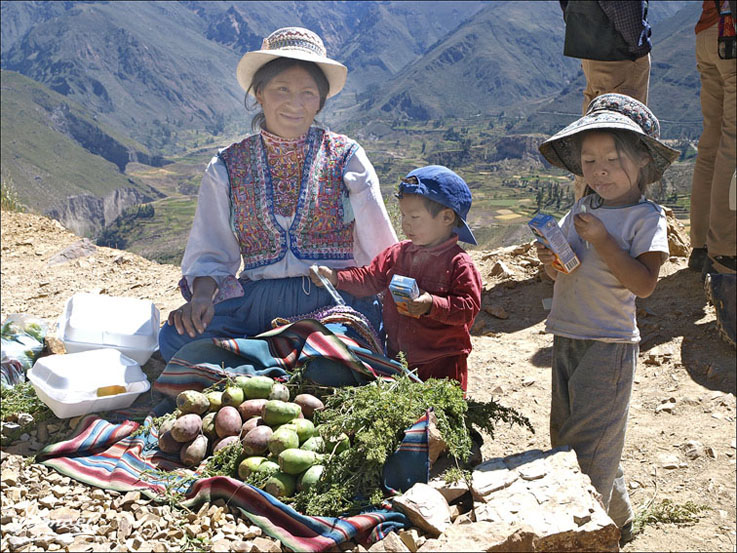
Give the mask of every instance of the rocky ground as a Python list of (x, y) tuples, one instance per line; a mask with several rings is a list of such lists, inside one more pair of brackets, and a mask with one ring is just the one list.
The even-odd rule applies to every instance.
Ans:
[[(623, 461), (634, 506), (641, 511), (666, 499), (677, 505), (692, 504), (709, 507), (696, 523), (651, 522), (623, 551), (735, 551), (735, 518), (735, 351), (718, 339), (713, 309), (705, 303), (699, 276), (687, 270), (684, 256), (674, 256), (662, 267), (660, 283), (653, 296), (638, 302), (638, 318), (643, 337)], [(34, 451), (70, 431), (68, 422), (55, 419), (30, 427), (18, 441), (2, 447), (2, 551), (211, 551), (280, 551), (282, 547), (221, 503), (204, 506), (194, 513), (151, 502), (136, 492), (120, 493), (89, 487), (32, 462)], [(484, 459), (549, 447), (547, 425), (552, 338), (544, 333), (544, 300), (552, 295), (552, 282), (539, 276), (538, 265), (528, 244), (490, 252), (473, 252), (485, 282), (484, 309), (475, 326), (470, 364), (469, 395), (479, 399), (493, 398), (528, 415), (537, 432), (499, 426), (493, 440), (487, 436), (482, 451)], [(1, 319), (12, 313), (28, 313), (55, 322), (72, 293), (86, 291), (153, 300), (164, 317), (181, 302), (176, 286), (180, 274), (176, 266), (159, 265), (129, 253), (107, 248), (78, 245), (80, 239), (53, 221), (32, 215), (2, 212)], [(143, 369), (153, 379), (164, 366), (155, 356)], [(57, 255), (73, 244), (83, 256), (71, 259)]]

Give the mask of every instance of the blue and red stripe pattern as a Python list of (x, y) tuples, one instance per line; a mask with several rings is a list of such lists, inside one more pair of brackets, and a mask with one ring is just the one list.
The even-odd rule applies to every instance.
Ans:
[(73, 438), (48, 446), (37, 455), (37, 460), (67, 476), (96, 487), (124, 492), (136, 490), (153, 499), (161, 499), (166, 492), (178, 492), (184, 495), (183, 507), (194, 508), (206, 501), (212, 502), (219, 498), (226, 499), (231, 507), (236, 506), (242, 514), (266, 533), (295, 551), (324, 551), (352, 539), (368, 544), (385, 537), (388, 532), (407, 527), (410, 522), (402, 513), (381, 509), (346, 518), (326, 517), (312, 517), (303, 515), (266, 492), (229, 477), (196, 478), (205, 466), (205, 461), (194, 470), (186, 469), (179, 463), (178, 456), (165, 454), (158, 450), (158, 437), (150, 416), (143, 422), (145, 431), (134, 437), (130, 436), (140, 425), (129, 420), (116, 425), (93, 415), (81, 419)]
[(405, 435), (397, 450), (386, 462), (383, 469), (384, 485), (388, 492), (392, 494), (398, 494), (406, 491), (418, 482), (427, 483), (429, 479), (430, 464), (429, 459), (429, 424), (431, 409), (428, 409), (423, 416), (414, 423), (409, 429), (405, 430)]
[[(405, 515), (383, 508), (346, 518), (312, 517), (301, 514), (269, 494), (235, 479), (226, 477), (200, 478), (205, 462), (193, 470), (182, 467), (178, 455), (166, 454), (158, 450), (158, 434), (152, 419), (174, 409), (173, 401), (168, 398), (148, 415), (142, 424), (126, 419), (115, 423), (93, 415), (82, 417), (73, 436), (65, 441), (47, 446), (37, 456), (37, 461), (81, 482), (105, 489), (124, 491), (136, 490), (153, 499), (160, 499), (167, 492), (183, 493), (183, 505), (193, 507), (203, 502), (223, 498), (269, 535), (279, 540), (290, 549), (302, 551), (324, 551), (352, 539), (367, 544), (382, 539), (391, 531), (407, 527), (409, 522)], [(155, 384), (155, 388), (172, 396), (186, 389), (203, 389), (229, 374), (266, 374), (287, 379), (288, 371), (301, 363), (329, 360), (346, 373), (373, 378), (391, 378), (402, 372), (402, 366), (377, 353), (360, 347), (351, 339), (332, 332), (318, 321), (307, 319), (262, 334), (257, 339), (203, 340), (189, 344), (187, 348), (192, 359), (215, 356), (220, 352), (238, 353), (245, 365), (233, 367), (219, 366), (215, 363), (191, 362), (185, 354), (170, 362)], [(405, 434), (404, 440), (396, 452), (387, 462), (384, 472), (385, 485), (390, 492), (408, 489), (414, 482), (427, 482), (429, 466), (427, 439), (428, 414), (424, 414)], [(128, 410), (110, 414), (110, 419), (117, 421), (137, 413)]]
[[(156, 391), (173, 396), (186, 389), (202, 390), (229, 375), (256, 374), (269, 376), (285, 381), (295, 369), (316, 360), (332, 362), (346, 373), (353, 376), (356, 382), (384, 378), (394, 378), (406, 371), (400, 364), (380, 354), (360, 346), (356, 341), (346, 335), (335, 332), (317, 320), (303, 319), (297, 322), (278, 327), (252, 338), (216, 339), (199, 340), (186, 345), (174, 355), (154, 385)], [(319, 383), (325, 385), (341, 385), (344, 380), (333, 383), (325, 381)], [(220, 363), (227, 353), (229, 363)], [(208, 363), (198, 362), (204, 357), (208, 357)], [(237, 358), (240, 365), (234, 365)]]

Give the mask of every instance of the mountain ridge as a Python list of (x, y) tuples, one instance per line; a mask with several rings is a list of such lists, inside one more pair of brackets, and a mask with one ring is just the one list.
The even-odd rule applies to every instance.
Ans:
[[(68, 198), (76, 196), (109, 197), (118, 208), (108, 210), (109, 218), (114, 211), (123, 209), (133, 202), (149, 201), (161, 195), (158, 191), (125, 175), (125, 169), (128, 162), (135, 160), (155, 166), (164, 164), (164, 159), (150, 154), (145, 147), (98, 122), (96, 116), (66, 97), (18, 73), (2, 70), (0, 74), (2, 110), (2, 138), (1, 143), (3, 180), (11, 180), (21, 203), (32, 206), (39, 212), (60, 214), (67, 212)], [(82, 234), (89, 234), (96, 225), (86, 223), (81, 215), (75, 223), (69, 218), (60, 219)]]
[[(121, 215), (132, 201), (158, 201), (155, 219), (144, 221), (158, 237), (158, 225), (183, 216), (173, 224), (178, 236), (187, 222), (199, 183), (193, 168), (206, 163), (216, 148), (249, 132), (250, 113), (243, 111), (243, 93), (233, 75), (242, 51), (260, 47), (260, 39), (279, 26), (292, 25), (310, 26), (324, 38), (329, 54), (350, 67), (346, 89), (326, 103), (320, 121), (363, 142), (383, 182), (392, 182), (406, 167), (440, 158), (477, 173), (479, 186), (500, 186), (503, 179), (492, 174), (511, 165), (497, 163), (511, 148), (498, 144), (500, 137), (555, 132), (580, 111), (582, 76), (578, 60), (563, 56), (564, 21), (558, 2), (205, 2), (195, 0), (183, 2), (119, 2), (1, 3), (3, 41), (1, 58), (4, 82), (12, 68), (39, 85), (58, 105), (52, 116), (39, 117), (38, 107), (14, 90), (3, 90), (3, 108), (14, 102), (19, 108), (3, 109), (3, 187), (7, 177), (31, 209), (65, 218), (65, 223), (88, 235), (111, 225), (105, 206), (113, 202)], [(698, 4), (658, 1), (651, 9), (654, 41), (651, 99), (666, 136), (693, 139), (699, 131), (698, 80), (692, 55), (692, 19), (698, 16)], [(156, 167), (171, 162), (167, 175), (140, 167), (129, 170), (129, 162)], [(17, 115), (21, 110), (29, 117), (27, 126)], [(64, 111), (62, 100), (78, 109)], [(509, 191), (489, 192), (487, 200)], [(82, 224), (85, 217), (97, 219), (93, 224)], [(669, 120), (686, 120), (676, 127)], [(536, 172), (536, 164), (522, 170)]]

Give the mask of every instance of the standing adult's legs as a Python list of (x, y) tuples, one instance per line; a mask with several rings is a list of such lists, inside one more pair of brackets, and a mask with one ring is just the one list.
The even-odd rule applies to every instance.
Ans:
[(582, 59), (582, 66), (587, 85), (585, 90), (582, 110), (584, 114), (593, 99), (602, 94), (609, 93), (616, 93), (628, 95), (647, 105), (650, 71), (651, 66), (650, 53), (635, 60), (605, 61)]
[[(719, 58), (717, 52), (717, 32), (712, 32), (707, 36), (711, 42), (710, 49), (713, 53), (715, 66), (720, 75), (723, 88), (720, 128), (721, 132), (715, 159), (711, 189), (711, 199), (707, 245), (708, 254), (714, 260), (714, 268), (720, 272), (735, 273), (735, 256), (737, 248), (736, 220), (734, 212), (729, 209), (729, 190), (732, 177), (735, 171), (737, 156), (736, 128), (737, 124), (737, 59), (724, 60)], [(731, 264), (725, 259), (719, 258), (731, 258)]]
[[(696, 35), (696, 58), (701, 83), (700, 98), (703, 121), (703, 130), (698, 143), (692, 182), (690, 217), (690, 239), (693, 248), (706, 248), (710, 217), (712, 186), (715, 159), (721, 138), (721, 126), (723, 115), (724, 100), (722, 77), (715, 64), (717, 28), (715, 25)], [(709, 52), (713, 47), (714, 55)]]

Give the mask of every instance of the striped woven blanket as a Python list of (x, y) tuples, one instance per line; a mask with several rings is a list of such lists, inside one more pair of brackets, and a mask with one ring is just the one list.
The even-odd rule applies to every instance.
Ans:
[[(352, 539), (367, 544), (383, 538), (388, 532), (408, 526), (406, 515), (383, 508), (346, 518), (304, 516), (269, 494), (236, 479), (227, 477), (197, 478), (205, 466), (204, 462), (193, 471), (182, 467), (177, 456), (163, 453), (158, 449), (158, 434), (152, 419), (174, 410), (173, 399), (167, 399), (155, 407), (141, 424), (124, 418), (126, 413), (111, 414), (106, 421), (96, 415), (88, 415), (80, 420), (73, 437), (63, 442), (47, 446), (36, 456), (39, 462), (77, 480), (94, 486), (121, 491), (139, 490), (151, 499), (161, 499), (165, 494), (182, 493), (182, 505), (190, 508), (222, 498), (270, 536), (279, 540), (290, 549), (300, 551), (322, 551)], [(219, 380), (225, 374), (268, 374), (286, 379), (293, 368), (303, 362), (315, 367), (313, 373), (327, 386), (333, 381), (356, 383), (371, 378), (389, 378), (402, 370), (400, 366), (383, 356), (365, 349), (317, 322), (307, 320), (265, 333), (258, 338), (237, 340), (204, 340), (193, 343), (188, 351), (180, 350), (167, 366), (155, 384), (155, 388), (171, 396), (184, 389), (202, 389)], [(385, 468), (384, 481), (388, 491), (405, 490), (416, 482), (427, 482), (429, 466), (428, 454), (427, 419), (426, 414), (407, 431), (404, 440)]]
[[(349, 336), (346, 327), (339, 323), (323, 324), (313, 319), (305, 319), (268, 331), (253, 338), (223, 339), (206, 339), (193, 341), (183, 347), (174, 355), (161, 375), (154, 384), (154, 390), (173, 396), (186, 389), (201, 390), (224, 378), (225, 374), (264, 375), (287, 381), (291, 372), (298, 366), (305, 366), (304, 377), (320, 385), (330, 386), (361, 385), (377, 378), (393, 378), (406, 371), (400, 364), (373, 350), (368, 349)], [(418, 379), (413, 373), (407, 373), (413, 378)]]

